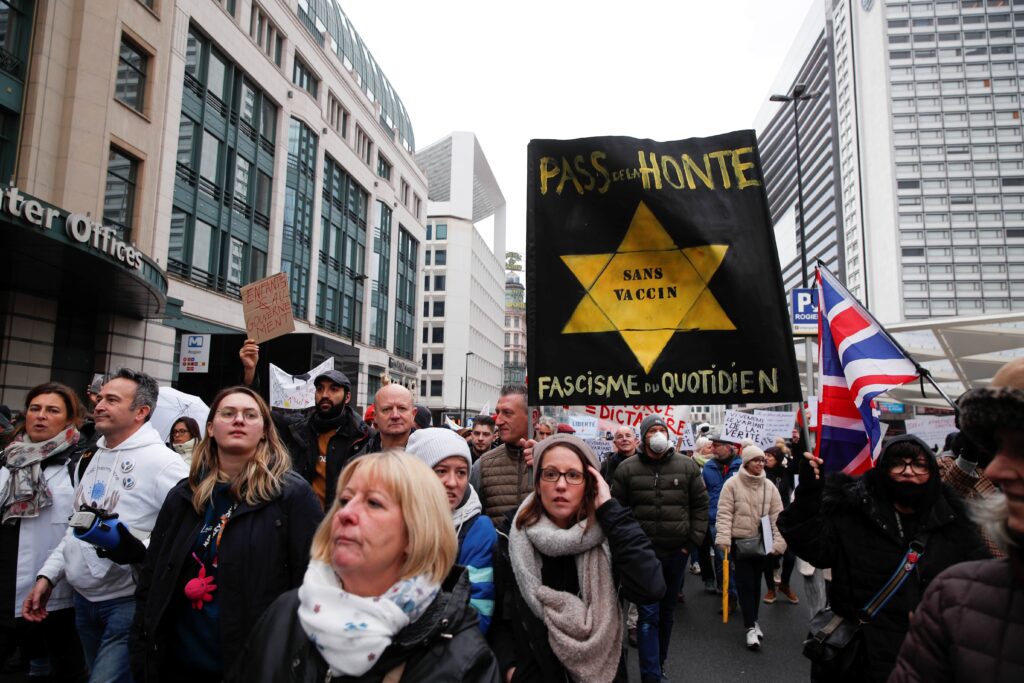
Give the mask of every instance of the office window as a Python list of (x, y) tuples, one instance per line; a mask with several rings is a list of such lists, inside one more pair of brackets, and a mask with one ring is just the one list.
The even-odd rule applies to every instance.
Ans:
[(436, 249), (434, 253), (434, 261), (435, 265), (446, 265), (447, 261), (446, 256), (446, 249)]
[(377, 255), (378, 267), (375, 280), (375, 286), (371, 292), (371, 303), (369, 327), (370, 331), (369, 345), (385, 349), (387, 345), (387, 321), (389, 309), (389, 293), (392, 216), (393, 212), (390, 207), (382, 201), (377, 201), (377, 225), (374, 231), (373, 252)]
[(409, 207), (410, 195), (410, 186), (408, 182), (403, 178), (400, 184), (400, 199), (403, 206)]
[(288, 170), (285, 186), (285, 206), (282, 243), (281, 270), (288, 274), (293, 312), (296, 318), (306, 319), (308, 307), (308, 293), (312, 248), (313, 211), (316, 183), (316, 166), (318, 138), (311, 129), (298, 119), (292, 118), (289, 123), (288, 152)]
[(433, 301), (433, 317), (444, 317), (445, 313), (445, 301), (441, 300), (442, 301)]
[(443, 364), (444, 358), (443, 353), (436, 352), (431, 354), (431, 370), (442, 370), (444, 366)]
[(413, 358), (415, 311), (416, 291), (415, 291), (419, 244), (405, 228), (400, 224), (396, 276), (396, 286), (395, 339), (394, 348), (395, 354), (409, 359)]
[(333, 93), (329, 93), (328, 99), (329, 101), (329, 122), (331, 127), (343, 138), (347, 138), (347, 133), (349, 117), (349, 112), (340, 102)]
[(442, 380), (430, 380), (430, 396), (434, 397), (438, 397), (442, 395)]
[(254, 1), (250, 18), (250, 36), (259, 46), (264, 54), (276, 65), (280, 67), (282, 62), (284, 39), (276, 25), (270, 20), (262, 8)]
[(431, 343), (444, 343), (444, 327), (433, 327), (431, 331)]
[(148, 63), (148, 56), (141, 48), (122, 34), (118, 63), (115, 94), (116, 99), (142, 113), (145, 103), (145, 94)]
[(392, 173), (392, 164), (382, 155), (378, 153), (377, 162), (377, 175), (382, 178), (390, 182)]
[(445, 291), (446, 285), (446, 276), (442, 275), (434, 275), (434, 284), (433, 291)]
[(296, 54), (294, 58), (292, 80), (295, 85), (306, 91), (315, 98), (317, 98), (320, 81), (315, 75), (310, 67)]
[(119, 238), (126, 242), (131, 242), (137, 175), (139, 162), (116, 147), (111, 147), (109, 151), (103, 218), (105, 223), (117, 229)]
[(436, 240), (447, 240), (447, 224), (436, 224), (435, 229), (434, 236)]
[(356, 153), (367, 165), (371, 164), (373, 145), (369, 137), (357, 124), (355, 137), (356, 145)]
[[(414, 203), (413, 214), (417, 220), (421, 219), (422, 205), (422, 201), (419, 196), (414, 194)], [(427, 239), (430, 239), (429, 234)]]

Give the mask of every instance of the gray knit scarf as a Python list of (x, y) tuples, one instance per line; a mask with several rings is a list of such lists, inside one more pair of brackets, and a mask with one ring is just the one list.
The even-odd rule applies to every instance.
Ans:
[[(516, 580), (524, 599), (533, 613), (546, 624), (550, 647), (574, 681), (589, 683), (609, 683), (615, 679), (621, 654), (622, 620), (611, 570), (610, 550), (602, 530), (596, 523), (588, 527), (586, 520), (566, 529), (559, 528), (545, 515), (541, 515), (540, 520), (532, 526), (520, 530), (513, 520), (509, 536), (510, 559)], [(541, 576), (541, 554), (551, 557), (574, 556), (581, 597), (543, 586)], [(528, 507), (535, 494), (531, 493), (524, 501), (516, 514), (516, 518)]]

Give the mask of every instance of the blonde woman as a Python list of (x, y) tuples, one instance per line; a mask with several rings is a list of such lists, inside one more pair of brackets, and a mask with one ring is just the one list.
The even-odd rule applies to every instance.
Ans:
[(275, 430), (268, 406), (259, 395), (244, 386), (223, 389), (212, 402), (205, 436), (194, 450), (189, 476), (170, 491), (159, 514), (139, 582), (132, 652), (133, 672), (137, 681), (221, 681), (234, 665), (250, 631), (267, 607), (281, 594), (300, 584), (306, 569), (310, 544), (323, 512), (307, 481), (290, 469), (290, 459)]
[(241, 658), (243, 665), (228, 680), (256, 682), (344, 680), (348, 683), (409, 681), (499, 683), (497, 665), (477, 625), (476, 612), (469, 606), (470, 582), (463, 568), (453, 568), (457, 552), (457, 540), (444, 488), (434, 471), (416, 457), (399, 449), (359, 457), (342, 470), (335, 499), (314, 538), (309, 566), (300, 588), (281, 596), (267, 611), (255, 629)]

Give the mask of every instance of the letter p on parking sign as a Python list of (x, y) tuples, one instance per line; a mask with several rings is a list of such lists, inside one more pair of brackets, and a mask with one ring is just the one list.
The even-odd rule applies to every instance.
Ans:
[(794, 335), (816, 335), (818, 330), (818, 293), (816, 288), (794, 288), (791, 292), (791, 316)]

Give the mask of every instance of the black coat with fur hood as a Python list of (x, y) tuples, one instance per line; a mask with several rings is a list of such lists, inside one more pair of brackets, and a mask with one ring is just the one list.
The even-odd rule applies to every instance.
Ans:
[[(902, 535), (884, 477), (888, 476), (881, 466), (857, 478), (839, 474), (830, 475), (822, 485), (804, 459), (795, 500), (780, 516), (777, 525), (790, 547), (800, 557), (818, 568), (832, 568), (830, 603), (836, 615), (856, 619), (858, 613), (888, 581), (901, 562), (911, 540), (923, 537), (927, 546), (914, 573), (869, 624), (865, 625), (856, 663), (846, 680), (885, 681), (893, 670), (897, 655), (909, 625), (909, 615), (917, 606), (926, 587), (944, 569), (960, 562), (986, 558), (988, 554), (973, 522), (969, 520), (959, 498), (939, 481), (937, 465), (929, 454), (932, 470), (928, 492), (915, 515), (901, 517)], [(838, 680), (832, 673), (816, 671), (820, 680)]]

